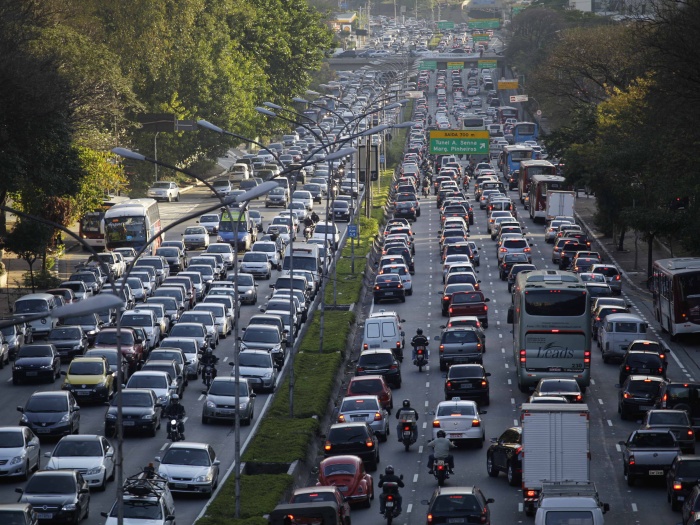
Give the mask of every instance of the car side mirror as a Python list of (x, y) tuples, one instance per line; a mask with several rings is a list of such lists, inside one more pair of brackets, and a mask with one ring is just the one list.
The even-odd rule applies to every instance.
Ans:
[(610, 505), (607, 503), (603, 503), (602, 505), (602, 509), (603, 513), (607, 513), (610, 509)]
[(486, 298), (485, 297), (484, 302), (490, 302), (490, 298)]
[(424, 499), (419, 502), (423, 505), (429, 505), (429, 500), (425, 499)]
[(492, 503), (496, 502), (495, 501), (494, 498), (488, 498), (486, 501), (487, 504)]
[(438, 341), (440, 341), (440, 336), (434, 336), (433, 340)]
[(100, 515), (103, 517), (108, 518), (110, 513), (102, 511), (104, 512), (100, 512)]

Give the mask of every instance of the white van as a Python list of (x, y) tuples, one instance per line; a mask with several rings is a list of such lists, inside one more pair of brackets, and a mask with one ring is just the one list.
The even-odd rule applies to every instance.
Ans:
[(312, 236), (313, 239), (318, 239), (323, 240), (327, 238), (331, 243), (334, 250), (337, 249), (340, 241), (340, 235), (338, 227), (334, 223), (322, 221), (319, 221), (315, 227)]
[(250, 169), (248, 165), (244, 163), (236, 163), (230, 166), (229, 171), (232, 175), (235, 180), (247, 180), (250, 175)]
[(46, 314), (46, 316), (38, 320), (29, 322), (34, 337), (43, 337), (48, 336), (49, 332), (57, 325), (58, 319), (52, 317), (53, 310), (58, 307), (55, 296), (45, 293), (34, 293), (23, 296), (15, 301), (13, 312), (13, 317), (18, 318), (35, 316), (41, 314)]
[(646, 322), (637, 315), (629, 313), (618, 313), (608, 315), (605, 320), (605, 324), (601, 333), (598, 343), (601, 348), (604, 363), (606, 363), (613, 359), (622, 359), (625, 355), (627, 349), (630, 343), (638, 339), (646, 339), (646, 335), (648, 326)]
[(402, 349), (405, 345), (405, 333), (402, 329), (401, 323), (406, 321), (399, 318), (398, 314), (393, 311), (379, 310), (381, 311), (371, 314), (365, 323), (362, 350), (382, 348), (383, 349)]

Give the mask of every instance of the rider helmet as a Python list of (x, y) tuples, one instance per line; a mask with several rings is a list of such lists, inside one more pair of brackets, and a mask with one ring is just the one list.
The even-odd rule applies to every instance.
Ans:
[(385, 471), (385, 475), (394, 475), (394, 467), (390, 465), (386, 467)]
[(403, 401), (403, 407), (406, 408), (410, 408), (410, 400), (406, 399), (404, 400)]
[(171, 398), (172, 403), (174, 404), (178, 404), (179, 402), (179, 395), (177, 394), (173, 394)]
[(418, 328), (416, 332), (418, 336), (423, 335), (423, 330), (419, 328), (419, 330)]

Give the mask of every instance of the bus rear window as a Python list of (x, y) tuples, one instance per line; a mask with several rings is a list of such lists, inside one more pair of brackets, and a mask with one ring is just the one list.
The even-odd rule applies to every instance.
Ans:
[(539, 316), (570, 317), (577, 316), (581, 316), (586, 313), (587, 299), (587, 295), (584, 291), (564, 290), (529, 290), (525, 292), (525, 310), (528, 315)]

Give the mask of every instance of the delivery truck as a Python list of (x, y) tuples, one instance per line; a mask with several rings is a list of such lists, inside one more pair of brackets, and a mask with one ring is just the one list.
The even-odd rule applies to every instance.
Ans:
[(546, 214), (545, 221), (548, 223), (558, 216), (572, 217), (574, 214), (575, 191), (556, 191), (552, 190), (547, 192), (546, 207)]

